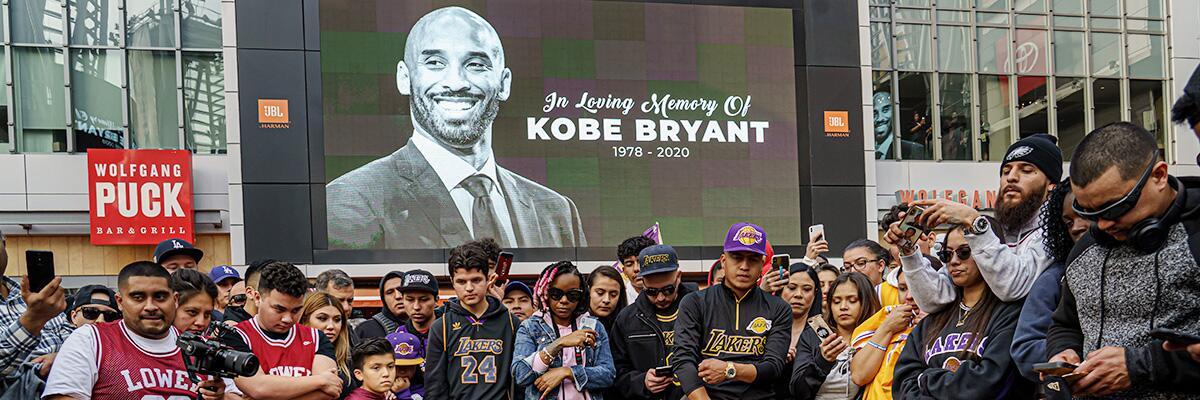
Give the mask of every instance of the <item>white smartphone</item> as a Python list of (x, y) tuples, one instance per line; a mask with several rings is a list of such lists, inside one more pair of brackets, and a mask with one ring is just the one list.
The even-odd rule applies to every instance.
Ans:
[(824, 237), (824, 224), (817, 224), (809, 227), (808, 231), (809, 235), (810, 241), (816, 240), (817, 237)]

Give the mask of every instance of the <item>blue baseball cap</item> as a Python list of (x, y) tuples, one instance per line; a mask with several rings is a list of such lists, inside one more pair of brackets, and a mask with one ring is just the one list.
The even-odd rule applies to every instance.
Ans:
[(639, 277), (643, 277), (654, 274), (676, 271), (679, 267), (678, 257), (676, 251), (670, 245), (656, 245), (645, 248), (641, 251), (638, 258), (640, 266)]
[(201, 250), (196, 248), (190, 243), (182, 239), (174, 238), (160, 242), (157, 246), (154, 255), (154, 262), (159, 263), (168, 258), (177, 254), (181, 254), (189, 256), (194, 259), (196, 263), (200, 262), (204, 254)]
[(505, 286), (504, 293), (505, 295), (509, 292), (513, 290), (519, 290), (524, 292), (532, 298), (533, 296), (532, 290), (524, 283), (516, 280), (512, 280)]
[(235, 279), (235, 283), (242, 280), (237, 270), (227, 265), (222, 265), (212, 269), (209, 274), (210, 279), (215, 283), (219, 284), (223, 280), (231, 278)]
[(754, 224), (744, 222), (740, 222), (731, 226), (727, 233), (724, 245), (723, 251), (727, 253), (733, 252), (744, 251), (751, 252), (763, 255), (767, 255), (767, 240), (765, 230)]

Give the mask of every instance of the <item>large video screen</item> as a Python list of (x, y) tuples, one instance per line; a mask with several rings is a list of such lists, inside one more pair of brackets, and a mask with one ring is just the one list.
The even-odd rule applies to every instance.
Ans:
[(790, 9), (562, 0), (480, 0), (467, 2), (421, 1), (321, 1), (320, 38), (324, 126), (328, 244), (330, 249), (444, 249), (480, 237), (492, 237), (508, 248), (611, 247), (659, 222), (665, 242), (682, 246), (718, 246), (731, 223), (748, 220), (764, 227), (774, 245), (801, 245), (797, 127), (792, 16)]

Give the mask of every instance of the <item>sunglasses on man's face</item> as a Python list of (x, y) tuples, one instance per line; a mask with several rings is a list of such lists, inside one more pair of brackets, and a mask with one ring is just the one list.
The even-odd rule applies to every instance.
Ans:
[(122, 313), (115, 311), (105, 311), (95, 308), (82, 308), (81, 310), (83, 317), (87, 320), (95, 320), (102, 315), (104, 315), (106, 321), (114, 321), (122, 319)]
[(675, 284), (671, 284), (658, 288), (654, 288), (646, 287), (641, 291), (649, 297), (655, 297), (661, 294), (666, 296), (670, 296), (675, 293), (677, 288)]
[(579, 302), (584, 297), (584, 292), (580, 289), (573, 289), (564, 292), (563, 290), (556, 288), (548, 288), (547, 294), (552, 301), (559, 301), (565, 296), (569, 302)]
[(957, 256), (958, 260), (967, 260), (971, 255), (971, 249), (967, 246), (963, 246), (953, 250), (947, 249), (940, 250), (937, 252), (939, 260), (945, 263), (951, 262), (953, 256)]
[(1078, 198), (1072, 203), (1072, 207), (1076, 214), (1085, 219), (1093, 222), (1099, 220), (1116, 221), (1135, 207), (1139, 200), (1143, 188), (1157, 163), (1158, 159), (1157, 154), (1152, 157), (1150, 164), (1132, 189), (1123, 197), (1097, 210), (1092, 210), (1084, 208), (1078, 203)]
[(230, 303), (234, 304), (245, 303), (247, 299), (247, 295), (243, 294), (238, 294), (240, 295), (235, 295), (231, 297)]

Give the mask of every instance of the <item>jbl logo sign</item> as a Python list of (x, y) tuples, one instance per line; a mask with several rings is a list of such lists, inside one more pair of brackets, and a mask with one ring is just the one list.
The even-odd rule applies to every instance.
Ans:
[(261, 128), (290, 128), (290, 120), (288, 112), (288, 100), (284, 99), (258, 99), (258, 121)]
[(850, 129), (848, 112), (844, 111), (824, 111), (824, 130), (827, 136), (832, 137), (849, 137)]

